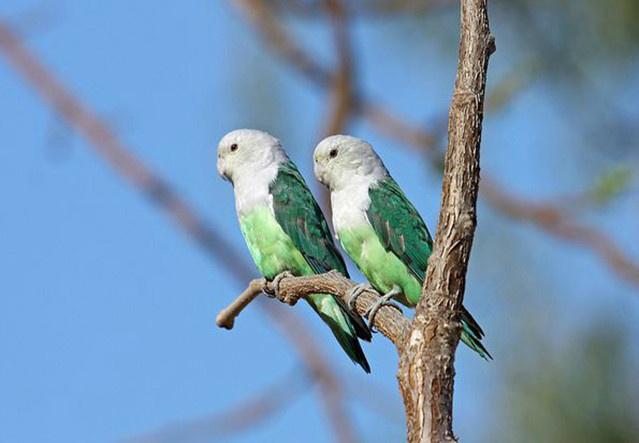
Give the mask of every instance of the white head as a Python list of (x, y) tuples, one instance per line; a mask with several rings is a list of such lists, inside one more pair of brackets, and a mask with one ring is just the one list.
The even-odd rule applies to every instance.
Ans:
[(238, 129), (228, 133), (219, 141), (217, 152), (217, 170), (221, 177), (234, 183), (242, 177), (250, 177), (270, 167), (276, 167), (282, 162), (287, 160), (287, 156), (281, 145), (280, 141), (266, 132), (250, 129)]
[(322, 140), (317, 146), (314, 152), (314, 172), (317, 179), (323, 184), (333, 191), (338, 191), (345, 188), (350, 184), (362, 181), (368, 181), (385, 177), (388, 173), (382, 161), (370, 144), (358, 138), (346, 135), (333, 135)]

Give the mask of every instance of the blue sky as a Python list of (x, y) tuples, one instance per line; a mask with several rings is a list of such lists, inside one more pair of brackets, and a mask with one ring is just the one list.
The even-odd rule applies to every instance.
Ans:
[[(64, 124), (0, 56), (0, 352), (0, 442), (112, 442), (141, 435), (168, 424), (184, 422), (230, 408), (300, 365), (288, 342), (255, 306), (246, 310), (232, 332), (215, 329), (214, 317), (243, 287), (208, 257), (153, 206), (125, 183), (77, 135)], [(50, 25), (25, 31), (25, 42), (74, 93), (106, 119), (136, 155), (163, 176), (249, 259), (236, 223), (230, 186), (217, 177), (214, 167), (214, 145), (225, 132), (238, 127), (258, 127), (278, 134), (311, 183), (310, 154), (326, 111), (325, 97), (265, 51), (250, 28), (226, 2), (195, 1), (175, 3), (70, 0), (48, 3), (54, 13)], [(488, 365), (463, 348), (457, 354), (456, 431), (467, 442), (485, 438), (479, 429), (493, 422), (484, 405), (500, 406), (501, 366), (512, 362), (514, 312), (549, 318), (574, 335), (598, 315), (616, 316), (625, 324), (639, 312), (635, 288), (618, 280), (589, 252), (556, 242), (530, 227), (505, 221), (481, 203), (479, 228), (471, 266), (466, 303), (488, 332), (487, 344), (497, 359)], [(584, 188), (604, 167), (577, 150), (558, 148), (581, 143), (561, 116), (550, 86), (538, 82), (515, 98), (508, 111), (487, 116), (481, 165), (515, 193), (544, 199)], [(425, 123), (438, 116), (448, 103), (454, 75), (454, 60), (444, 55), (457, 45), (397, 49), (393, 25), (358, 23), (354, 31), (362, 87), (407, 118)], [(325, 352), (343, 376), (384, 389), (398, 414), (384, 418), (354, 402), (349, 406), (365, 442), (400, 440), (404, 432), (400, 401), (395, 384), (396, 354), (390, 344), (379, 337), (365, 349), (374, 372), (366, 377), (343, 356), (328, 332), (302, 304), (295, 308), (325, 347)], [(414, 158), (414, 153), (374, 133), (367, 124), (356, 123), (350, 131), (372, 141), (434, 231), (439, 201), (439, 178)], [(266, 424), (233, 439), (239, 442), (331, 441), (314, 389)], [(634, 257), (639, 256), (636, 225), (615, 223), (637, 214), (637, 203), (628, 198), (613, 203), (604, 216), (590, 215), (586, 221), (605, 229)], [(330, 63), (330, 36), (318, 25), (294, 23), (304, 42)], [(40, 2), (20, 0), (0, 5), (0, 19), (17, 20)], [(490, 69), (496, 79), (513, 63), (508, 42), (500, 43)], [(620, 103), (636, 102), (639, 84), (629, 76), (624, 85), (610, 86), (612, 97), (631, 92)], [(408, 26), (408, 39), (425, 36), (414, 24)], [(518, 262), (513, 265), (508, 244), (517, 249)], [(379, 63), (391, 55), (406, 63)], [(508, 287), (501, 283), (505, 276), (514, 281)], [(585, 175), (576, 159), (590, 168)], [(493, 23), (498, 40), (501, 24)], [(548, 298), (556, 309), (548, 313)]]

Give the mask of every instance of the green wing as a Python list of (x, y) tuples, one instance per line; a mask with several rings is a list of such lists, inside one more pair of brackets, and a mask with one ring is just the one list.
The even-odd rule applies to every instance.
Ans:
[[(344, 276), (349, 277), (345, 263), (332, 238), (331, 233), (322, 211), (308, 188), (303, 178), (293, 163), (289, 161), (280, 165), (277, 177), (270, 186), (270, 192), (273, 197), (273, 207), (276, 220), (303, 256), (313, 270), (317, 273), (322, 273), (337, 270)], [(343, 301), (338, 296), (333, 298), (342, 311), (347, 314), (358, 336), (364, 340), (371, 341), (371, 332), (360, 317), (348, 309)], [(360, 357), (352, 357), (366, 368), (368, 364), (359, 346), (356, 339), (352, 346), (359, 350)], [(337, 333), (338, 339), (341, 343), (344, 339)], [(349, 348), (345, 343), (342, 347)]]
[(428, 258), (432, 251), (432, 239), (424, 221), (393, 179), (389, 177), (380, 181), (376, 186), (369, 189), (369, 195), (371, 202), (367, 214), (369, 221), (386, 250), (393, 252), (409, 269), (412, 274), (420, 281), (424, 281)]
[(280, 165), (277, 177), (270, 186), (270, 192), (273, 197), (273, 207), (276, 220), (298, 249), (315, 272), (320, 273), (336, 270), (348, 277), (348, 272), (343, 259), (332, 239), (331, 233), (321, 210), (295, 165), (291, 162), (287, 162)]
[[(393, 178), (389, 177), (380, 181), (377, 185), (369, 190), (369, 195), (371, 202), (366, 214), (373, 228), (386, 250), (391, 251), (408, 267), (410, 271), (420, 282), (424, 282), (428, 259), (432, 251), (432, 238), (423, 220), (415, 208), (405, 195)], [(484, 333), (479, 324), (463, 306), (461, 313), (463, 329), (462, 336), (463, 341), (485, 358), (492, 358), (481, 342)]]

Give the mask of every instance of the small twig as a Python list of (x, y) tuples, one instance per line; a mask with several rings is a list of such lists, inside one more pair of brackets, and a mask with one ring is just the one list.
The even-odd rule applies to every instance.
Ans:
[[(347, 302), (350, 291), (357, 284), (334, 270), (328, 273), (310, 276), (296, 277), (285, 277), (280, 280), (278, 301), (290, 305), (296, 304), (298, 300), (314, 293), (328, 293), (336, 295)], [(410, 321), (396, 309), (389, 306), (383, 306), (375, 317), (373, 326), (394, 343), (399, 350), (402, 346), (403, 338), (410, 326)], [(265, 290), (273, 292), (272, 283), (262, 279), (252, 280), (247, 288), (226, 308), (219, 313), (216, 321), (219, 326), (229, 329), (233, 327), (234, 320), (247, 305)], [(365, 289), (355, 302), (355, 308), (358, 314), (363, 316), (380, 298), (380, 294), (372, 289)]]
[(244, 308), (258, 296), (263, 292), (266, 283), (266, 279), (255, 279), (250, 282), (246, 290), (236, 298), (233, 303), (221, 311), (216, 318), (216, 326), (229, 330), (233, 328), (235, 319)]

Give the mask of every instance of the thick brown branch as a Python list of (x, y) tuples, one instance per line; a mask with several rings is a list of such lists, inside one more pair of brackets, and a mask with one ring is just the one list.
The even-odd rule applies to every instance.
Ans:
[[(302, 298), (314, 293), (329, 293), (338, 296), (347, 303), (351, 289), (355, 288), (355, 283), (337, 272), (330, 272), (324, 274), (300, 277), (284, 277), (280, 280), (277, 298), (282, 302), (293, 306)], [(217, 325), (228, 329), (232, 329), (234, 320), (248, 304), (264, 291), (271, 293), (276, 292), (272, 282), (261, 279), (252, 281), (244, 292), (230, 305), (219, 313), (216, 320)], [(399, 348), (403, 343), (404, 336), (409, 329), (409, 320), (395, 308), (384, 306), (379, 311), (375, 317), (373, 326), (394, 343)], [(358, 314), (365, 315), (368, 311), (378, 300), (380, 296), (374, 289), (367, 289), (356, 299), (355, 306)]]
[(463, 299), (468, 262), (476, 224), (476, 205), (479, 186), (479, 154), (486, 75), (489, 57), (494, 49), (494, 42), (489, 30), (486, 0), (461, 0), (461, 30), (458, 67), (454, 93), (449, 113), (448, 144), (445, 160), (442, 203), (433, 251), (430, 258), (421, 300), (417, 307), (406, 346), (401, 354), (398, 377), (406, 409), (409, 442), (435, 442), (456, 441), (452, 429), (452, 416), (454, 372), (454, 355), (460, 335), (459, 313)]

